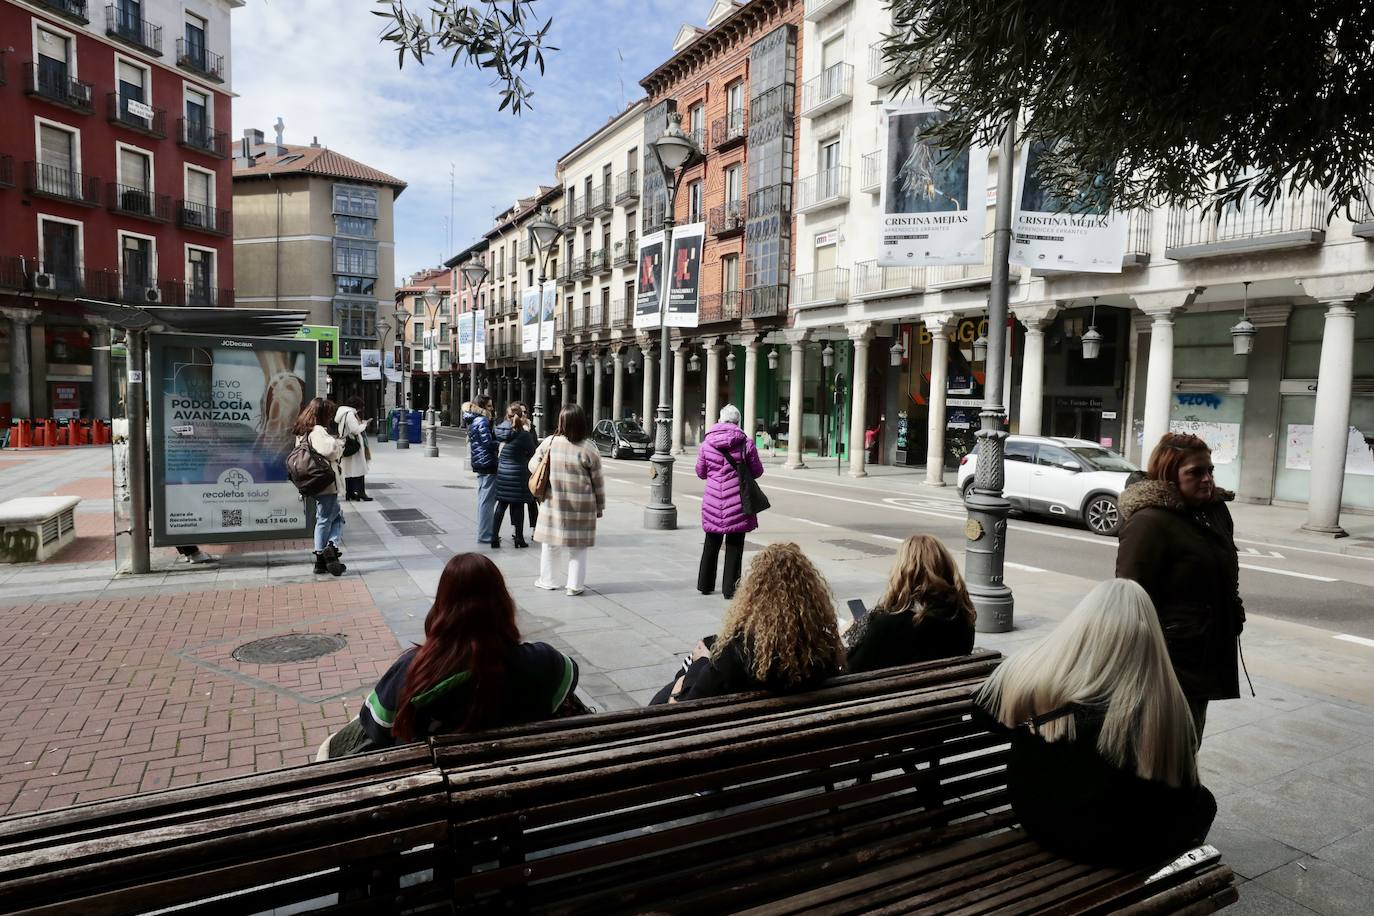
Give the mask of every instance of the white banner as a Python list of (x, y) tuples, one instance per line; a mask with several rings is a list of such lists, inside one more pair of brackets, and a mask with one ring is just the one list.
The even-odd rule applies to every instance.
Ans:
[(457, 360), (460, 365), (470, 365), (474, 362), (481, 364), (485, 364), (485, 309), (459, 314), (457, 322), (458, 347)]
[(705, 223), (697, 223), (676, 227), (673, 233), (667, 308), (664, 322), (670, 327), (683, 327), (694, 328), (698, 326), (702, 260), (705, 231)]
[(381, 380), (382, 360), (382, 354), (380, 349), (360, 349), (361, 381)]
[[(535, 288), (531, 287), (522, 290), (521, 325), (521, 348), (523, 353), (533, 353), (540, 349), (536, 341), (540, 336), (540, 315), (538, 305), (538, 295)], [(542, 349), (546, 351), (554, 350), (555, 326), (556, 281), (550, 280), (545, 282), (543, 297)]]
[(1032, 269), (1108, 273), (1121, 273), (1129, 220), (1125, 214), (1089, 206), (1083, 202), (1063, 201), (1041, 184), (1035, 173), (1039, 158), (1048, 144), (1039, 140), (1023, 145), (1020, 155), (1020, 177), (1013, 217), (1010, 262)]
[(633, 322), (634, 329), (659, 328), (661, 321), (661, 289), (664, 235), (661, 231), (640, 237), (638, 247), (636, 297)]
[(880, 203), (882, 222), (878, 263), (882, 266), (977, 264), (985, 263), (986, 206), (988, 155), (986, 148), (975, 146), (947, 152), (928, 140), (928, 132), (949, 116), (927, 101), (884, 104), (880, 124), (883, 145)]

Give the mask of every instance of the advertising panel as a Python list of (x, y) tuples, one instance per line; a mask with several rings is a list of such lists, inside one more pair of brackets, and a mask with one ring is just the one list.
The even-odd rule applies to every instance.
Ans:
[(986, 231), (987, 149), (976, 146), (947, 151), (930, 140), (929, 132), (948, 117), (947, 113), (924, 101), (884, 104), (879, 129), (884, 142), (879, 265), (884, 266), (982, 264), (985, 260), (983, 239)]
[(1024, 145), (1020, 154), (1020, 180), (1017, 184), (1017, 198), (1013, 216), (1010, 261), (1031, 269), (1110, 273), (1121, 273), (1129, 222), (1125, 214), (1110, 211), (1084, 200), (1063, 200), (1041, 182), (1036, 173), (1038, 162), (1048, 145), (1045, 141), (1037, 140)]
[(633, 325), (634, 329), (656, 328), (660, 326), (661, 295), (660, 287), (662, 272), (664, 233), (660, 231), (644, 236), (639, 240), (638, 257), (637, 289)]
[(382, 354), (380, 349), (360, 349), (361, 381), (380, 381), (382, 368)]
[[(540, 348), (537, 343), (540, 333), (539, 297), (533, 286), (522, 290), (521, 323), (521, 348), (523, 353), (534, 353)], [(545, 282), (542, 299), (543, 303), (542, 349), (549, 351), (554, 350), (554, 317), (556, 301), (556, 281), (549, 280)]]
[(458, 316), (456, 325), (458, 340), (457, 364), (471, 365), (474, 361), (479, 364), (485, 364), (485, 309), (463, 313)]
[(682, 226), (674, 230), (672, 241), (671, 269), (668, 293), (668, 301), (665, 323), (671, 327), (697, 327), (699, 322), (700, 285), (705, 227), (704, 222)]
[(297, 339), (306, 340), (313, 340), (318, 342), (318, 365), (338, 365), (340, 353), (339, 347), (340, 329), (336, 326), (319, 326), (303, 325), (298, 330), (296, 335)]
[(302, 408), (316, 394), (316, 344), (312, 340), (190, 335), (150, 335), (152, 520), (154, 546), (310, 537), (312, 522), (308, 508), (287, 476), (285, 460), (295, 441), (292, 428)]

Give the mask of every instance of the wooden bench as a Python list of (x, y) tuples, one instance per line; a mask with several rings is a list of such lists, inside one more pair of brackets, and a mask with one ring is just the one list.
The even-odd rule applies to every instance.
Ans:
[(923, 912), (959, 913), (1211, 912), (1236, 899), (1230, 872), (1206, 849), (1151, 881), (1151, 870), (1099, 869), (1067, 862), (1040, 849), (1017, 829), (1006, 799), (1006, 746), (968, 718), (972, 695), (1001, 657), (982, 651), (970, 657), (838, 678), (821, 691), (785, 696), (754, 694), (540, 723), (231, 780), (0, 820), (0, 912), (123, 914), (180, 905), (179, 913), (249, 913), (290, 905), (294, 912), (628, 913), (698, 911), (776, 913)]
[(74, 511), (81, 499), (75, 496), (49, 496), (11, 499), (0, 504), (0, 563), (18, 563), (41, 562), (54, 556), (75, 539)]

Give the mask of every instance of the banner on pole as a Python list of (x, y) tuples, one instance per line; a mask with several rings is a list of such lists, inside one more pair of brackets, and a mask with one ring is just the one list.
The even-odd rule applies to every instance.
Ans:
[(382, 368), (382, 355), (380, 349), (360, 349), (360, 358), (361, 380), (365, 381), (380, 380)]
[(397, 383), (402, 382), (402, 374), (396, 363), (396, 357), (394, 352), (388, 352), (384, 354), (384, 371), (387, 381)]
[(703, 222), (683, 226), (674, 230), (672, 241), (671, 269), (665, 322), (668, 326), (695, 328), (699, 322), (700, 285), (705, 226)]
[(470, 365), (474, 362), (481, 364), (485, 364), (485, 309), (460, 314), (456, 324), (458, 339), (458, 363), (462, 365)]
[[(521, 324), (521, 349), (523, 353), (534, 353), (541, 348), (538, 342), (540, 335), (540, 296), (536, 288), (530, 287), (522, 291)], [(542, 298), (543, 312), (542, 350), (549, 351), (554, 350), (554, 315), (556, 300), (556, 281), (545, 281)]]
[(947, 151), (930, 140), (929, 131), (948, 118), (948, 113), (924, 101), (884, 104), (880, 128), (884, 144), (880, 207), (882, 222), (878, 265), (901, 266), (980, 264), (986, 260), (983, 240), (986, 233), (986, 205), (988, 154), (986, 148), (973, 146)]
[(1039, 158), (1047, 147), (1047, 142), (1037, 140), (1024, 145), (1020, 153), (1020, 179), (1017, 183), (1017, 198), (1013, 217), (1010, 262), (1030, 269), (1111, 273), (1121, 273), (1128, 229), (1127, 215), (1081, 201), (1065, 201), (1041, 184), (1036, 173)]
[(423, 333), (422, 370), (427, 373), (433, 373), (438, 371), (439, 357), (439, 352), (437, 348), (438, 334), (438, 329), (427, 329)]
[(661, 318), (661, 285), (664, 233), (660, 231), (641, 237), (638, 248), (638, 271), (633, 326), (635, 330), (660, 327)]

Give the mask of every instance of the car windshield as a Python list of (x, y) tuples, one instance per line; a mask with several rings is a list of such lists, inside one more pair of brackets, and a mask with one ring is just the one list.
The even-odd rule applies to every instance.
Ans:
[(1082, 459), (1091, 466), (1098, 470), (1112, 472), (1124, 472), (1129, 473), (1138, 470), (1136, 466), (1118, 453), (1098, 447), (1073, 446), (1068, 449), (1076, 456)]
[(616, 422), (616, 430), (623, 436), (627, 437), (644, 435), (644, 431), (638, 422), (631, 420), (624, 420)]

